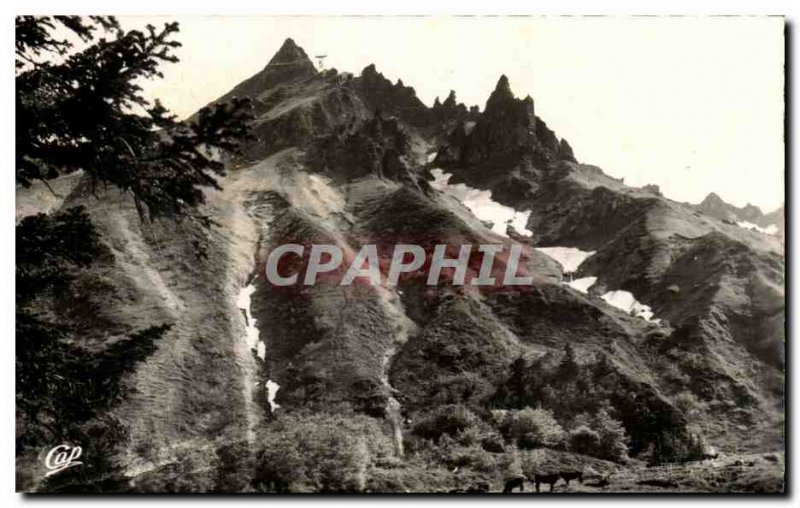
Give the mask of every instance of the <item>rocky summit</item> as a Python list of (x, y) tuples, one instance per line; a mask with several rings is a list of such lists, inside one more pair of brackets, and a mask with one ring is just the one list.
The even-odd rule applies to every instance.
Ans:
[[(607, 492), (775, 492), (783, 490), (785, 325), (785, 262), (783, 237), (737, 223), (783, 226), (783, 216), (772, 219), (727, 205), (712, 193), (700, 206), (672, 201), (653, 186), (634, 188), (587, 163), (537, 115), (533, 97), (518, 98), (509, 79), (501, 75), (482, 109), (458, 103), (453, 90), (429, 107), (402, 81), (391, 83), (371, 64), (357, 74), (331, 69), (318, 72), (303, 49), (288, 38), (263, 69), (214, 102), (248, 98), (253, 102), (253, 138), (238, 156), (227, 156), (219, 190), (207, 190), (204, 212), (216, 225), (208, 229), (189, 221), (140, 221), (133, 201), (113, 189), (95, 189), (77, 179), (58, 207), (85, 205), (109, 252), (100, 263), (75, 274), (80, 293), (54, 296), (47, 309), (80, 331), (87, 351), (105, 352), (127, 332), (152, 322), (172, 325), (154, 350), (125, 379), (126, 395), (111, 413), (125, 423), (125, 443), (112, 447), (115, 479), (84, 476), (78, 480), (86, 489), (146, 492), (501, 492), (515, 476), (532, 481), (556, 474), (556, 491)], [(267, 283), (264, 270), (269, 252), (284, 244), (337, 246), (348, 261), (366, 245), (376, 245), (380, 266), (389, 267), (394, 245), (516, 245), (531, 283), (526, 286), (427, 285), (423, 276), (410, 272), (395, 285), (331, 284), (276, 286)], [(36, 488), (36, 456), (31, 451), (18, 457), (20, 483)], [(18, 193), (19, 206), (35, 212), (38, 194)], [(581, 471), (583, 482), (564, 483), (557, 474)], [(292, 271), (307, 253), (280, 268)], [(207, 246), (202, 257), (194, 254), (198, 241)]]

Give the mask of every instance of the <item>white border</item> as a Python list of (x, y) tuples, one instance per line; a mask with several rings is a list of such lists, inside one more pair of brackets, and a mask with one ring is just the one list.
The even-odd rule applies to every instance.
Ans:
[[(295, 0), (273, 4), (243, 0), (196, 0), (189, 2), (166, 2), (162, 0), (143, 0), (110, 3), (106, 0), (73, 0), (68, 3), (55, 0), (29, 0), (24, 3), (3, 2), (2, 47), (0, 54), (6, 76), (1, 83), (0, 104), (3, 121), (2, 134), (5, 185), (0, 186), (0, 215), (3, 219), (0, 255), (2, 274), (0, 293), (0, 318), (3, 366), (0, 381), (2, 416), (0, 423), (0, 478), (0, 506), (16, 506), (22, 504), (80, 506), (91, 503), (104, 505), (113, 501), (153, 507), (199, 503), (208, 506), (229, 505), (232, 501), (274, 506), (320, 504), (331, 506), (379, 504), (413, 504), (421, 508), (445, 505), (454, 506), (464, 503), (475, 505), (501, 502), (519, 504), (572, 506), (591, 503), (608, 506), (619, 504), (680, 504), (690, 508), (696, 506), (750, 503), (788, 504), (789, 498), (774, 499), (738, 497), (634, 497), (628, 498), (595, 496), (545, 499), (516, 496), (512, 499), (435, 497), (406, 500), (400, 497), (279, 498), (249, 497), (236, 499), (201, 496), (178, 498), (160, 497), (72, 498), (24, 497), (14, 493), (14, 376), (13, 357), (14, 281), (13, 225), (14, 190), (12, 171), (14, 160), (13, 17), (18, 14), (219, 14), (232, 15), (263, 14), (319, 14), (395, 15), (456, 14), (537, 14), (606, 15), (655, 14), (659, 15), (758, 14), (786, 15), (789, 23), (793, 24), (793, 43), (797, 40), (798, 1), (794, 0), (728, 1), (698, 0), (649, 1), (603, 1), (579, 0), (516, 2), (505, 0), (482, 1), (468, 0), (406, 0), (390, 2)], [(790, 65), (793, 103), (797, 100), (797, 52), (790, 50), (787, 61)], [(794, 445), (793, 431), (798, 429), (796, 383), (791, 388), (792, 427), (788, 434), (790, 445)], [(796, 380), (798, 364), (797, 344), (791, 347), (792, 380)], [(796, 238), (797, 219), (793, 202), (790, 206), (792, 226), (791, 239)], [(790, 485), (796, 490), (798, 486), (797, 465), (792, 461)], [(794, 297), (787, 315), (794, 325), (797, 305)], [(797, 178), (791, 178), (793, 196), (798, 188)], [(796, 277), (793, 269), (791, 287), (796, 287)], [(789, 252), (797, 252), (794, 240)], [(787, 165), (787, 175), (795, 168)]]

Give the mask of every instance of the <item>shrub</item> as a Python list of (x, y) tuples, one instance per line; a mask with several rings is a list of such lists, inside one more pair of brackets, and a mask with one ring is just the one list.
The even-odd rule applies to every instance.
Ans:
[(329, 431), (318, 436), (319, 441), (312, 444), (310, 457), (306, 457), (307, 474), (319, 492), (357, 492), (363, 490), (366, 484), (366, 474), (370, 459), (368, 448), (363, 439), (358, 439), (354, 442), (351, 437), (339, 432), (331, 432), (332, 429), (325, 429)]
[(560, 448), (564, 443), (565, 436), (563, 429), (555, 419), (551, 411), (540, 408), (536, 409), (526, 408), (518, 411), (511, 411), (505, 424), (507, 437), (515, 439), (520, 447), (525, 448), (547, 447), (552, 448)]
[(600, 440), (600, 435), (595, 431), (584, 425), (570, 431), (569, 436), (569, 449), (576, 453), (591, 455), (595, 454), (599, 448)]
[(701, 460), (708, 450), (708, 446), (702, 436), (684, 429), (677, 429), (672, 431), (665, 431), (660, 433), (656, 438), (653, 447), (649, 456), (645, 455), (644, 459), (649, 460), (651, 464), (682, 462), (686, 461)]
[(685, 391), (680, 393), (673, 398), (673, 403), (676, 408), (681, 411), (684, 416), (691, 416), (697, 411), (699, 404), (697, 399), (694, 394), (688, 391)]
[(253, 486), (259, 492), (275, 492), (282, 493), (291, 491), (293, 484), (307, 481), (302, 458), (298, 449), (298, 444), (293, 435), (286, 433), (268, 433), (261, 441), (262, 448), (257, 457)]
[(493, 385), (479, 375), (471, 372), (468, 372), (455, 375), (441, 377), (431, 386), (432, 397), (432, 401), (437, 404), (480, 404), (490, 396), (493, 390)]
[(490, 434), (485, 436), (481, 440), (481, 445), (483, 449), (489, 452), (494, 453), (505, 453), (505, 445), (501, 437), (495, 434)]
[(599, 435), (600, 441), (597, 456), (610, 460), (620, 462), (627, 459), (627, 447), (628, 439), (623, 426), (621, 422), (611, 417), (606, 408), (600, 408), (595, 416), (594, 427)]
[(311, 415), (301, 415), (283, 414), (272, 424), (262, 439), (262, 448), (258, 454), (254, 484), (258, 490), (280, 492), (300, 490), (310, 490), (320, 492), (353, 492), (365, 490), (368, 469), (383, 461), (393, 453), (393, 444), (390, 438), (384, 434), (378, 421), (362, 415), (336, 415), (320, 413)]
[(465, 468), (476, 472), (485, 473), (492, 473), (496, 471), (497, 465), (492, 454), (479, 447), (456, 447), (451, 450), (447, 463), (451, 467)]
[(463, 405), (454, 404), (442, 406), (436, 409), (418, 421), (413, 430), (414, 434), (425, 439), (431, 439), (437, 442), (442, 435), (456, 436), (470, 428), (479, 426), (480, 420), (475, 414)]

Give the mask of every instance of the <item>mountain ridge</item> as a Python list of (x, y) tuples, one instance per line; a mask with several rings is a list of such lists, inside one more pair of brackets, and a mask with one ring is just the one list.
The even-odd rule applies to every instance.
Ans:
[[(783, 254), (782, 242), (700, 215), (695, 210), (665, 198), (648, 188), (640, 189), (630, 188), (595, 167), (577, 163), (567, 142), (558, 138), (535, 113), (532, 98), (515, 99), (507, 78), (502, 75), (482, 112), (472, 119), (454, 120), (452, 129), (444, 136), (436, 134), (413, 91), (400, 81), (393, 85), (370, 64), (354, 82), (354, 89), (372, 83), (382, 92), (369, 94), (365, 101), (377, 116), (394, 115), (407, 129), (410, 141), (404, 158), (412, 181), (431, 180), (425, 168), (438, 167), (453, 171), (451, 181), (489, 190), (500, 203), (532, 212), (527, 226), (534, 232), (534, 245), (564, 245), (599, 251), (585, 262), (576, 275), (598, 276), (597, 288), (589, 294), (598, 294), (600, 288), (629, 289), (659, 312), (671, 315), (681, 306), (663, 298), (681, 277), (668, 259), (693, 259), (692, 249), (707, 249), (706, 243), (716, 249), (741, 249), (744, 264), (752, 267), (755, 259), (765, 256), (759, 263), (780, 267)], [(759, 356), (778, 368), (782, 365), (782, 333), (772, 325), (764, 325), (769, 334), (778, 333), (767, 346), (751, 344), (745, 338), (747, 327), (731, 329), (750, 353), (741, 351), (730, 357), (747, 375), (731, 375), (727, 366), (715, 367), (726, 372), (721, 379), (735, 391), (737, 386), (752, 390), (751, 401), (768, 400), (771, 396), (755, 394), (762, 390), (748, 378), (759, 361), (747, 358), (751, 353)], [(701, 310), (694, 321), (676, 319), (679, 335), (697, 333), (709, 352), (724, 346), (707, 330), (721, 326), (742, 309), (730, 301), (719, 306), (719, 292), (728, 282), (709, 289), (704, 304), (694, 305)], [(723, 273), (720, 280), (739, 277), (756, 294), (770, 294), (763, 319), (778, 323), (783, 322), (781, 306), (775, 315), (775, 303), (783, 300), (782, 292), (773, 295), (768, 288), (782, 285), (782, 273), (780, 268), (766, 276), (770, 283), (762, 284), (760, 272), (754, 277)], [(641, 255), (647, 260), (639, 268), (626, 274), (616, 267), (622, 260)], [(430, 165), (425, 165), (422, 152), (431, 153), (437, 153)], [(577, 221), (587, 221), (585, 232), (581, 232)], [(766, 390), (775, 389), (777, 377)], [(687, 282), (677, 285), (684, 290)], [(721, 398), (732, 397), (728, 391)]]
[[(128, 380), (132, 395), (115, 412), (129, 422), (131, 446), (116, 452), (130, 490), (151, 492), (279, 489), (278, 480), (300, 491), (330, 490), (330, 485), (315, 475), (284, 472), (297, 464), (291, 428), (321, 430), (327, 451), (358, 472), (339, 488), (351, 491), (444, 491), (486, 481), (495, 489), (508, 475), (589, 463), (613, 471), (634, 471), (639, 464), (700, 460), (712, 447), (729, 454), (772, 450), (783, 446), (784, 248), (780, 238), (750, 231), (659, 195), (657, 189), (628, 187), (599, 168), (577, 162), (571, 147), (535, 115), (533, 98), (515, 98), (508, 79), (502, 75), (482, 111), (457, 103), (455, 92), (429, 109), (401, 79), (392, 84), (370, 64), (357, 76), (332, 69), (318, 72), (302, 49), (289, 38), (265, 67), (214, 102), (245, 96), (254, 100), (254, 141), (228, 160), (220, 191), (209, 191), (205, 212), (221, 226), (209, 230), (168, 220), (149, 224), (135, 221), (133, 203), (109, 189), (95, 199), (86, 186), (76, 186), (61, 207), (84, 204), (112, 253), (101, 266), (77, 275), (90, 298), (85, 306), (54, 300), (53, 311), (66, 323), (78, 323), (100, 350), (110, 341), (107, 330), (126, 330), (140, 323), (169, 319), (175, 323), (152, 359)], [(414, 243), (422, 246), (494, 243), (520, 246), (524, 268), (535, 276), (528, 287), (428, 286), (421, 274), (411, 273), (394, 287), (326, 284), (275, 288), (265, 282), (265, 258), (276, 245), (326, 243), (340, 247), (348, 259), (364, 244), (377, 244), (382, 264), (389, 261), (394, 243)], [(628, 441), (567, 456), (568, 438), (582, 427), (622, 433)], [(248, 350), (237, 294), (253, 284), (250, 310), (266, 353)], [(528, 237), (508, 224), (503, 235), (479, 211), (486, 206), (524, 214)], [(549, 414), (560, 442), (518, 431), (531, 414)], [(587, 257), (571, 274), (540, 247), (563, 247), (583, 250)], [(652, 308), (654, 320), (610, 304), (609, 293), (622, 291)], [(279, 386), (274, 411), (263, 389), (270, 380)], [(210, 245), (207, 258), (188, 255), (196, 241)], [(585, 291), (575, 288), (574, 281), (595, 277)], [(434, 169), (449, 177), (441, 186)], [(306, 257), (288, 268), (301, 270)]]

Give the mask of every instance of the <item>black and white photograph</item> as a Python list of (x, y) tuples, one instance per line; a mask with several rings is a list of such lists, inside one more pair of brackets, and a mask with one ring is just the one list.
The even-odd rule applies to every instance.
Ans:
[(487, 502), (638, 495), (714, 494), (785, 497), (789, 489), (789, 329), (787, 319), (789, 133), (787, 76), (792, 22), (778, 12), (768, 15), (375, 15), (29, 14), (18, 4), (14, 22), (13, 124), (14, 232), (3, 285), (14, 288), (13, 343), (4, 354), (13, 383), (14, 489), (18, 494), (247, 494), (256, 496), (422, 494)]

